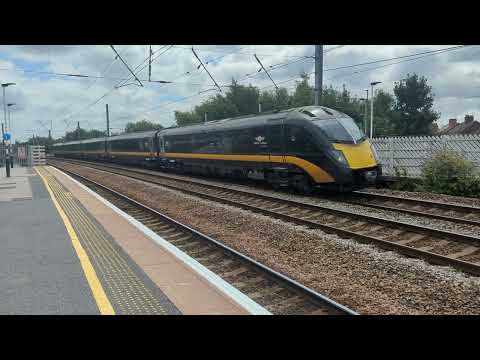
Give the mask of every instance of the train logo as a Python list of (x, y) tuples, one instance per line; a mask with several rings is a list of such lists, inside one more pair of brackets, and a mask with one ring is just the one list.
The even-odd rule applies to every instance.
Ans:
[(264, 140), (267, 139), (263, 136), (258, 136), (254, 138), (254, 144), (257, 145), (265, 145), (268, 143)]

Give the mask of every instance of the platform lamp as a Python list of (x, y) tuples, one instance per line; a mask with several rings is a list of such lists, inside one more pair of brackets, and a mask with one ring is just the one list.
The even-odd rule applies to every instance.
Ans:
[[(13, 140), (11, 122), (11, 116), (10, 107), (17, 104), (13, 103), (9, 103), (7, 104), (8, 114), (8, 128), (12, 137), (11, 138), (10, 142), (14, 141)], [(13, 167), (13, 155), (11, 151), (10, 153), (10, 165), (12, 169)]]
[(367, 132), (367, 127), (368, 109), (368, 98), (359, 98), (360, 101), (364, 101), (365, 105), (364, 122), (363, 126), (363, 130), (366, 136)]
[[(4, 115), (5, 133), (7, 133), (8, 132), (7, 123), (6, 109), (5, 96), (5, 88), (11, 85), (17, 85), (14, 83), (3, 83), (1, 84), (3, 91), (3, 101)], [(10, 148), (9, 143), (7, 145), (6, 151), (5, 161), (7, 177), (10, 177), (10, 166), (9, 162), (10, 162), (9, 156), (9, 152)]]
[(379, 81), (375, 81), (377, 82), (372, 82), (370, 83), (371, 87), (371, 112), (370, 131), (370, 139), (372, 139), (373, 135), (373, 109), (374, 91), (374, 86), (381, 83), (383, 83)]

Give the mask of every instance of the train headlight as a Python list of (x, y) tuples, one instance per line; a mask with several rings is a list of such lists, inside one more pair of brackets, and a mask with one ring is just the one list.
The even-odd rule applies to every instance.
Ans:
[(342, 151), (336, 150), (331, 150), (332, 154), (335, 160), (342, 164), (347, 166), (348, 164), (348, 163)]

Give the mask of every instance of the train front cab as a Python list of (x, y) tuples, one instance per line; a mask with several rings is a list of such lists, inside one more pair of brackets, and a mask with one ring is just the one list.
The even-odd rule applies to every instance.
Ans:
[(314, 186), (337, 191), (349, 191), (361, 188), (376, 181), (376, 177), (381, 174), (381, 167), (378, 162), (375, 150), (369, 141), (351, 118), (344, 114), (327, 108), (315, 107), (308, 107), (307, 110), (300, 111), (304, 116), (300, 117), (295, 113), (285, 119), (285, 137), (286, 157), (299, 158), (306, 161), (299, 166), (309, 174), (309, 179)]

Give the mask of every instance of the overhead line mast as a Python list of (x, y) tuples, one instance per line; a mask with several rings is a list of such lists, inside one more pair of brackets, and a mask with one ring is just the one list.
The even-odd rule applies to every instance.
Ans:
[(212, 76), (209, 71), (208, 71), (203, 63), (196, 53), (192, 45), (192, 51), (195, 56), (200, 63), (201, 65), (208, 74), (216, 86), (219, 90), (221, 92), (222, 92), (221, 88)]
[(143, 84), (142, 83), (131, 69), (128, 65), (118, 53), (114, 47), (112, 46), (114, 45), (110, 45), (110, 46), (114, 52), (115, 52), (118, 57), (127, 68), (134, 77), (139, 83), (142, 88), (143, 86)]
[(152, 49), (150, 44), (149, 49), (149, 77), (148, 81), (151, 82), (151, 72), (152, 56)]
[(322, 95), (323, 83), (323, 45), (315, 45), (315, 105), (317, 106), (320, 104)]
[(260, 65), (261, 67), (268, 76), (274, 85), (277, 90), (279, 90), (278, 86), (276, 84), (270, 75), (261, 62), (258, 58), (256, 54), (254, 54), (254, 56), (257, 61)]

